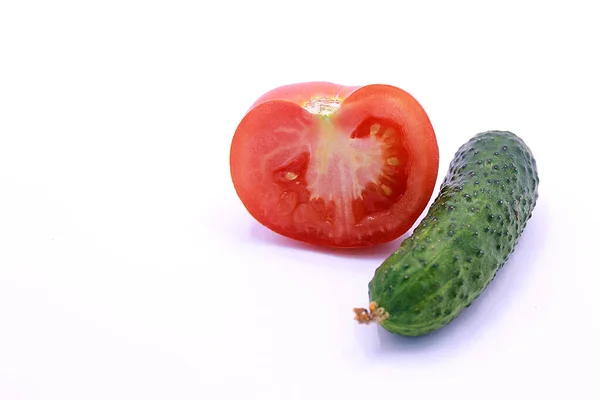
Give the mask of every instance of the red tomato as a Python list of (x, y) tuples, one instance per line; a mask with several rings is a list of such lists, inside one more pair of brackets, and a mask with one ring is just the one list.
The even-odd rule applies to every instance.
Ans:
[(396, 87), (376, 84), (359, 87), (350, 87), (324, 82), (308, 82), (278, 87), (259, 98), (240, 122), (232, 140), (230, 156), (231, 175), (236, 192), (249, 213), (260, 223), (283, 236), (318, 245), (337, 247), (364, 247), (393, 240), (408, 231), (423, 211), (431, 197), (437, 177), (439, 160), (437, 141), (429, 118), (418, 102), (408, 93)]

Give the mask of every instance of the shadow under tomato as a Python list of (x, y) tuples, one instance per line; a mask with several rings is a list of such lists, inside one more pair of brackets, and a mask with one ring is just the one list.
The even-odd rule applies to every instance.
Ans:
[(358, 258), (375, 259), (382, 261), (394, 252), (400, 245), (403, 240), (409, 236), (410, 231), (394, 241), (368, 247), (358, 248), (337, 248), (314, 245), (291, 239), (278, 234), (263, 226), (257, 223), (252, 223), (250, 231), (251, 237), (258, 242), (270, 245), (315, 252), (334, 255), (351, 258)]

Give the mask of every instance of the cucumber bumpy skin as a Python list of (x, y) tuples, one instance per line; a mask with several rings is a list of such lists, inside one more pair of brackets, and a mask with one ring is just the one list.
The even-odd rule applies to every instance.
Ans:
[(360, 323), (377, 322), (388, 331), (407, 336), (417, 336), (432, 332), (448, 324), (476, 299), (489, 284), (514, 250), (519, 238), (532, 214), (538, 197), (538, 177), (536, 163), (528, 146), (514, 133), (503, 131), (489, 131), (478, 134), (462, 146), (455, 155), (438, 195), (426, 216), (414, 231), (411, 237), (402, 242), (398, 250), (384, 261), (369, 284), (369, 295), (371, 302), (369, 309), (355, 309), (356, 318)]

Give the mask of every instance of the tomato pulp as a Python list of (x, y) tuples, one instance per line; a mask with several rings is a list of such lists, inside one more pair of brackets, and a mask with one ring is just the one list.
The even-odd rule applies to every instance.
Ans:
[(439, 159), (438, 145), (430, 120), (421, 105), (406, 91), (389, 85), (344, 86), (327, 82), (309, 82), (283, 86), (267, 92), (256, 101), (238, 125), (232, 140), (230, 154), (230, 171), (236, 192), (249, 213), (259, 222), (273, 231), (290, 238), (318, 245), (337, 247), (364, 247), (393, 240), (408, 231), (423, 211), (432, 195), (438, 173)]

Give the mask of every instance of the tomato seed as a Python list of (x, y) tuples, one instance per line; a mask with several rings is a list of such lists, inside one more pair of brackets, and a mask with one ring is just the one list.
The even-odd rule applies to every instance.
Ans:
[(288, 172), (285, 174), (285, 178), (289, 180), (295, 180), (298, 176), (298, 175), (292, 172)]
[(376, 135), (379, 131), (381, 127), (381, 125), (379, 124), (373, 124), (370, 128), (370, 135)]

